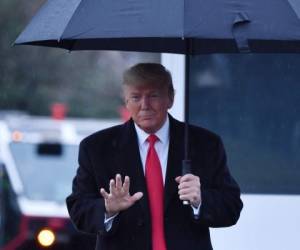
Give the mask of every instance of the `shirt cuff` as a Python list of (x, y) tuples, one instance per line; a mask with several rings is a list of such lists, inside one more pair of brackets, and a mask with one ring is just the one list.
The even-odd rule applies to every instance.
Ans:
[(198, 219), (200, 215), (201, 202), (198, 207), (195, 207), (191, 205), (191, 206), (193, 210), (193, 214), (195, 219)]
[(105, 212), (104, 222), (105, 230), (108, 232), (111, 230), (114, 218), (120, 213), (115, 214), (114, 216), (108, 217), (106, 213)]

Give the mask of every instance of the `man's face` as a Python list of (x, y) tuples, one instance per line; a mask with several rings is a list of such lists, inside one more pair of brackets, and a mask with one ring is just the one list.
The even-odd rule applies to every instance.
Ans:
[(173, 97), (170, 96), (166, 87), (164, 88), (160, 88), (154, 85), (154, 86), (143, 84), (145, 85), (132, 86), (134, 85), (125, 85), (124, 88), (125, 103), (128, 110), (132, 118), (137, 125), (143, 130), (148, 133), (154, 133), (160, 129), (165, 121), (167, 116), (168, 109), (172, 107), (173, 103)]

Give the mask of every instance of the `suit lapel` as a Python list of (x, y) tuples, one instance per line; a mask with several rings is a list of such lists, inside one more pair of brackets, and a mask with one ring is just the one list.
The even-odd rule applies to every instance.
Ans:
[(167, 170), (165, 182), (165, 194), (164, 192), (165, 201), (164, 206), (166, 211), (169, 205), (171, 200), (175, 194), (177, 197), (178, 190), (178, 186), (175, 180), (176, 177), (181, 175), (182, 167), (182, 163), (184, 150), (183, 143), (183, 130), (179, 122), (175, 120), (169, 115), (170, 121), (170, 135), (169, 150), (168, 157)]
[(137, 135), (135, 130), (133, 121), (131, 120), (126, 123), (122, 129), (120, 136), (119, 144), (117, 148), (117, 153), (115, 159), (115, 163), (118, 167), (118, 171), (124, 175), (128, 175), (130, 178), (130, 193), (131, 195), (138, 191), (143, 192), (144, 196), (139, 202), (139, 203), (144, 211), (147, 211), (148, 199), (145, 178), (141, 160), (138, 145)]

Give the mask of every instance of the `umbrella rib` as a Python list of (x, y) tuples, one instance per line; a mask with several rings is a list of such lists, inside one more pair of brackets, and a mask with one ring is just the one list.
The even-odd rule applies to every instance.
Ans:
[(300, 3), (298, 1), (300, 0), (294, 1), (296, 0), (288, 0), (288, 2), (290, 6), (293, 11), (297, 16), (300, 20)]
[(80, 1), (77, 6), (73, 14), (73, 16), (71, 16), (68, 22), (66, 22), (65, 28), (63, 30), (62, 34), (59, 36), (58, 41), (59, 42), (64, 39), (69, 39), (71, 38), (66, 38), (64, 37), (64, 33), (68, 27), (68, 26), (70, 23), (73, 17), (78, 9), (82, 3), (82, 0), (80, 0)]

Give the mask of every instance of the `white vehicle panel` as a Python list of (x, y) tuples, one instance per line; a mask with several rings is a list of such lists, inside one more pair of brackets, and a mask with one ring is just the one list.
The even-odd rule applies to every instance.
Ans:
[(23, 197), (18, 199), (19, 201), (20, 208), (22, 212), (22, 214), (29, 216), (53, 217), (55, 217), (68, 218), (68, 214), (67, 209), (64, 203), (59, 204), (59, 203), (51, 201), (36, 201), (27, 199)]
[(236, 225), (230, 228), (225, 228), (211, 229), (211, 236), (214, 250), (274, 250), (297, 249), (299, 234), (300, 236), (300, 229), (299, 225), (300, 219), (300, 214), (299, 210), (300, 206), (300, 195), (256, 195), (244, 194), (242, 198), (244, 205), (240, 219)]

